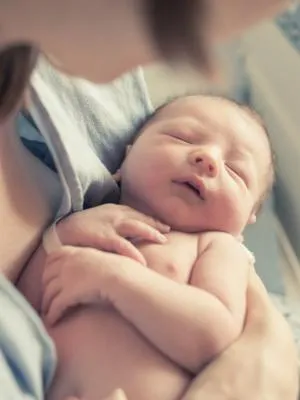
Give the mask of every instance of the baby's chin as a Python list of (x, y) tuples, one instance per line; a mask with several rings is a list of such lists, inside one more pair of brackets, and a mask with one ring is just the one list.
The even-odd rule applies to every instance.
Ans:
[(206, 223), (200, 217), (196, 218), (192, 213), (186, 212), (182, 210), (176, 209), (178, 210), (172, 210), (171, 208), (166, 210), (156, 210), (151, 212), (152, 216), (158, 219), (162, 222), (170, 226), (171, 230), (176, 231), (188, 233), (199, 233), (207, 231), (208, 227)]
[(188, 215), (185, 213), (180, 213), (178, 210), (176, 213), (172, 213), (166, 212), (156, 216), (159, 219), (166, 224), (170, 226), (171, 230), (194, 234), (196, 233), (211, 232), (222, 232), (227, 233), (235, 237), (240, 237), (243, 231), (242, 227), (238, 226), (233, 226), (229, 223), (230, 224), (220, 224), (217, 220), (214, 224), (212, 220), (209, 221), (205, 218), (202, 219), (200, 216), (196, 217), (192, 214), (193, 215)]
[(220, 226), (217, 220), (213, 221), (213, 218), (209, 218), (206, 208), (196, 206), (187, 203), (180, 198), (175, 197), (168, 200), (170, 201), (152, 204), (152, 209), (151, 211), (152, 215), (171, 227), (172, 230), (188, 233), (200, 233), (208, 231), (218, 231), (223, 230), (224, 227)]
[(137, 210), (158, 220), (170, 226), (171, 230), (192, 234), (210, 231), (215, 231), (224, 232), (239, 237), (243, 230), (241, 226), (233, 226), (231, 219), (226, 219), (226, 221), (213, 220), (213, 218), (208, 218), (207, 213), (204, 209), (202, 213), (194, 210), (186, 204), (182, 204), (181, 200), (177, 198), (172, 198), (169, 202), (161, 201), (146, 201), (149, 199), (131, 199), (129, 204), (125, 202), (122, 204), (126, 204)]

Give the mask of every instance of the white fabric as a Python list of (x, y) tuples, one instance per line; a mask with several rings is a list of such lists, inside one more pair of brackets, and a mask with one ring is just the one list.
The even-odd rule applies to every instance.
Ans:
[(70, 79), (54, 70), (45, 60), (41, 59), (32, 79), (32, 103), (30, 111), (37, 125), (45, 139), (54, 158), (64, 190), (64, 197), (57, 217), (65, 215), (72, 211), (82, 210), (85, 202), (89, 206), (94, 206), (101, 203), (108, 195), (109, 201), (116, 201), (118, 197), (118, 188), (111, 175), (118, 167), (124, 155), (126, 146), (132, 139), (138, 127), (153, 110), (144, 80), (142, 69), (137, 70), (107, 85), (96, 85), (80, 79)]

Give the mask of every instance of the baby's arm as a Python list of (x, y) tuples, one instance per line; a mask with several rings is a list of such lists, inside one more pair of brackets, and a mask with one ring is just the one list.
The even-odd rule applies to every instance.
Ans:
[(207, 362), (222, 351), (235, 340), (242, 331), (246, 308), (246, 293), (250, 263), (250, 258), (244, 247), (230, 235), (219, 233), (206, 235), (208, 239), (203, 253), (199, 257), (191, 273), (190, 285), (180, 284), (162, 276), (149, 269), (136, 269), (127, 274), (126, 278), (121, 280), (115, 290), (114, 304), (118, 311), (138, 329), (146, 337), (167, 356), (180, 365), (192, 372), (197, 372)]
[[(221, 234), (208, 235), (207, 244), (192, 272), (190, 285), (177, 283), (127, 258), (90, 250), (81, 251), (84, 256), (80, 259), (78, 251), (70, 262), (69, 274), (66, 268), (68, 262), (64, 261), (56, 270), (61, 277), (54, 282), (61, 282), (61, 290), (54, 286), (46, 292), (46, 304), (47, 297), (51, 299), (50, 314), (57, 309), (81, 302), (90, 303), (103, 299), (107, 300), (150, 341), (172, 360), (192, 372), (197, 372), (201, 366), (228, 346), (241, 332), (244, 320), (246, 291), (249, 269), (249, 258), (242, 246), (232, 236)], [(61, 293), (57, 299), (52, 300), (50, 291)], [(54, 267), (49, 272), (49, 277), (53, 279)], [(77, 262), (80, 266), (75, 268)]]

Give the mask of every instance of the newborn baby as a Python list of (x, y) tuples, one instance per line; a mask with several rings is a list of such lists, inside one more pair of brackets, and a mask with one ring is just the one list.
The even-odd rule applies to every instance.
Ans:
[[(71, 250), (69, 260), (65, 263), (53, 253), (44, 273), (43, 311), (49, 324), (49, 332), (56, 344), (59, 362), (56, 376), (48, 396), (48, 400), (60, 400), (72, 395), (87, 400), (97, 400), (120, 386), (131, 400), (173, 400), (181, 398), (194, 375), (206, 364), (237, 339), (242, 331), (247, 308), (246, 295), (249, 275), (254, 260), (238, 239), (247, 224), (255, 222), (257, 213), (273, 181), (273, 170), (271, 150), (266, 132), (258, 116), (253, 112), (226, 99), (211, 97), (192, 96), (176, 100), (158, 110), (142, 129), (126, 157), (120, 170), (121, 183), (121, 203), (158, 219), (172, 227), (165, 244), (135, 243), (146, 259), (146, 266), (128, 258), (91, 249), (86, 249), (86, 259), (78, 260)], [(70, 312), (58, 324), (54, 324), (70, 307), (85, 305)]]

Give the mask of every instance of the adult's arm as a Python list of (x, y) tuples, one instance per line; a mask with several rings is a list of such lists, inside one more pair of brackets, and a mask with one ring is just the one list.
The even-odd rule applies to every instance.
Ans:
[(230, 400), (234, 399), (245, 400), (296, 400), (298, 395), (298, 366), (295, 346), (288, 325), (272, 304), (263, 285), (254, 273), (251, 277), (248, 293), (248, 313), (244, 331), (239, 340), (231, 346), (196, 377), (182, 400)]

